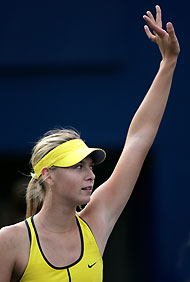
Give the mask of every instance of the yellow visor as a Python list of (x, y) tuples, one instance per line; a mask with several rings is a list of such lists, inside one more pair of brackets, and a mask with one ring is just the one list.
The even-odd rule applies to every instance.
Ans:
[(35, 178), (38, 179), (41, 174), (42, 169), (45, 167), (49, 168), (53, 166), (64, 167), (69, 167), (74, 165), (78, 163), (86, 157), (91, 154), (92, 154), (92, 159), (94, 163), (94, 164), (98, 164), (104, 161), (106, 155), (105, 151), (99, 148), (90, 148), (80, 139), (72, 139), (59, 145), (53, 149), (48, 153), (36, 164), (34, 168)]

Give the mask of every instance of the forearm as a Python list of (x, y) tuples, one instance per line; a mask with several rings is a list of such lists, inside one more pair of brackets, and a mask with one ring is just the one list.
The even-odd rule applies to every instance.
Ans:
[(131, 123), (128, 134), (127, 139), (134, 137), (140, 140), (142, 146), (149, 148), (154, 140), (156, 134), (161, 120), (164, 113), (170, 91), (173, 75), (176, 66), (177, 58), (169, 61), (165, 60), (161, 61), (160, 67), (156, 76), (152, 84), (140, 106), (137, 111)]

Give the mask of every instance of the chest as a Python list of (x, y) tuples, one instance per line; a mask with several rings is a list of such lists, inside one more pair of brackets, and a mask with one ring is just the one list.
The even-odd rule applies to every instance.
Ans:
[(39, 233), (39, 235), (37, 238), (37, 243), (39, 250), (42, 255), (48, 262), (56, 267), (63, 267), (71, 264), (77, 260), (78, 260), (81, 255), (82, 249), (82, 239), (80, 235), (78, 230), (76, 229), (69, 233), (61, 234), (59, 234)]
[(71, 231), (71, 233), (59, 234), (53, 234), (45, 232), (33, 232), (32, 237), (30, 241), (27, 234), (23, 239), (20, 245), (19, 250), (11, 280), (11, 282), (17, 282), (26, 270), (28, 266), (31, 262), (39, 266), (37, 271), (40, 271), (42, 266), (46, 266), (50, 265), (54, 268), (62, 268), (72, 264), (79, 260), (82, 255), (83, 247), (83, 238), (78, 229)]
[(80, 228), (71, 234), (59, 235), (53, 235), (49, 236), (45, 233), (32, 234), (32, 243), (30, 249), (30, 253), (28, 262), (23, 275), (20, 281), (24, 282), (55, 281), (90, 282), (102, 282), (102, 268), (103, 270), (102, 258), (94, 238), (89, 229), (84, 228)]

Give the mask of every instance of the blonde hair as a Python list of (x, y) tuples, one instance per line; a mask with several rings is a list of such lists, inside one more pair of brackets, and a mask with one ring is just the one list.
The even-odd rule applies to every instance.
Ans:
[[(74, 139), (80, 139), (80, 134), (75, 130), (71, 129), (67, 129), (61, 128), (63, 129), (55, 129), (47, 132), (36, 144), (33, 149), (31, 158), (30, 162), (33, 168), (49, 151), (50, 151), (59, 145), (67, 141)], [(27, 218), (37, 213), (41, 208), (42, 207), (46, 191), (45, 192), (45, 187), (43, 181), (42, 176), (41, 176), (37, 179), (32, 178), (29, 183), (27, 188), (26, 195), (26, 202), (27, 206), (26, 217)]]

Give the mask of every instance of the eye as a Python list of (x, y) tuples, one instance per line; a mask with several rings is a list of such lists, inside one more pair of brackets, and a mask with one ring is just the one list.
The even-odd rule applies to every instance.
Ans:
[(81, 163), (78, 164), (73, 167), (77, 169), (82, 169), (82, 167), (83, 167)]
[(90, 168), (93, 172), (94, 169), (94, 165), (91, 165)]

